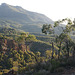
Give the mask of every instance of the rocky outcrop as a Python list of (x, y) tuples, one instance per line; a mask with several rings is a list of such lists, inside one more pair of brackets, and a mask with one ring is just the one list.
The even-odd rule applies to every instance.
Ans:
[(19, 44), (19, 49), (25, 51), (26, 51), (26, 45), (22, 44)]
[(18, 50), (16, 51), (21, 50), (25, 51), (26, 49), (26, 45), (24, 44), (19, 44), (16, 42), (15, 41), (15, 40), (2, 39), (0, 39), (0, 51), (4, 51), (4, 52), (8, 50), (8, 51), (12, 49), (14, 50)]
[(7, 46), (7, 47), (10, 51), (11, 48), (15, 50), (18, 50), (19, 49), (18, 44), (19, 43), (17, 43), (13, 40), (7, 40), (7, 44), (6, 42)]

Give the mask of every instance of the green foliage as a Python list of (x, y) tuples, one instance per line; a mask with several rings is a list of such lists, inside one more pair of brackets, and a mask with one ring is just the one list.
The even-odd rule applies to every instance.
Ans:
[[(13, 69), (18, 72), (18, 73), (22, 75), (24, 74), (31, 75), (31, 74), (36, 75), (46, 74), (46, 75), (51, 72), (62, 72), (64, 70), (65, 66), (74, 66), (75, 64), (75, 63), (72, 58), (72, 54), (74, 50), (75, 45), (72, 40), (68, 34), (70, 29), (67, 29), (68, 27), (65, 30), (67, 31), (63, 31), (58, 37), (57, 35), (56, 41), (58, 42), (55, 42), (55, 36), (53, 35), (52, 37), (48, 36), (49, 37), (43, 36), (38, 36), (37, 35), (38, 41), (34, 35), (30, 35), (30, 34), (24, 32), (19, 35), (17, 35), (18, 40), (22, 42), (24, 42), (24, 44), (28, 45), (26, 46), (30, 45), (30, 49), (29, 51), (15, 50), (11, 49), (10, 51), (10, 49), (5, 51), (0, 52), (0, 72), (1, 74), (3, 70), (6, 74), (9, 70)], [(47, 34), (48, 32), (48, 30), (51, 29), (52, 28), (51, 25), (47, 25), (45, 26), (45, 24), (43, 28), (45, 27), (47, 29)], [(59, 54), (58, 53), (60, 50), (60, 59), (58, 60), (57, 58)], [(69, 59), (70, 57), (67, 57), (68, 52), (69, 54), (70, 52), (71, 59)], [(4, 37), (2, 33), (1, 34), (0, 36), (2, 40)], [(71, 23), (71, 22), (68, 18), (69, 22), (68, 20), (68, 25), (72, 24)], [(52, 54), (53, 52), (53, 57), (55, 58), (51, 59), (52, 58)], [(61, 20), (64, 21), (64, 20), (65, 19)], [(29, 42), (29, 44), (26, 43)], [(46, 32), (45, 30), (44, 33)], [(52, 48), (53, 45), (53, 50)], [(14, 34), (13, 32), (12, 34)], [(53, 41), (53, 43), (51, 42)], [(49, 26), (49, 29), (48, 28)], [(47, 39), (49, 40), (46, 40)], [(52, 46), (51, 44), (52, 43)]]
[(20, 32), (16, 30), (17, 29), (11, 28), (3, 27), (5, 28), (0, 28), (0, 33), (3, 33), (5, 35), (9, 35), (18, 34)]
[(40, 57), (41, 53), (39, 51), (34, 54), (39, 57)]
[(64, 22), (67, 21), (67, 25), (72, 25), (72, 21), (68, 18), (67, 18), (60, 20), (56, 21), (55, 20), (54, 27), (57, 27), (59, 24)]
[(19, 68), (18, 72), (20, 73), (24, 73), (26, 68), (27, 67), (21, 67), (23, 68)]
[(28, 41), (36, 41), (37, 40), (35, 36), (33, 35), (28, 35), (27, 39), (25, 40)]
[(0, 19), (0, 27), (4, 28), (2, 27), (13, 28), (20, 28), (22, 25), (19, 23), (12, 20), (4, 20)]
[(56, 71), (54, 70), (60, 66), (60, 62), (53, 59), (52, 58), (51, 63), (52, 66), (50, 70), (52, 72)]
[(8, 73), (10, 71), (8, 69), (4, 69), (2, 70), (4, 73)]
[(18, 42), (27, 44), (29, 42), (36, 41), (37, 40), (35, 36), (28, 33), (23, 32), (22, 34), (21, 32), (21, 34), (17, 39)]
[(11, 39), (17, 40), (16, 39), (22, 31), (20, 31), (16, 29), (12, 28), (4, 27), (5, 28), (0, 28), (0, 38), (2, 39), (6, 39), (4, 38), (8, 39), (12, 40)]
[(24, 58), (26, 61), (26, 62), (30, 61), (31, 57), (30, 53), (29, 55), (28, 52), (25, 51), (24, 54)]
[(46, 33), (52, 34), (54, 30), (52, 28), (51, 24), (47, 25), (49, 24), (44, 24), (42, 28), (42, 33), (48, 34)]
[(55, 41), (55, 37), (49, 35), (47, 36), (36, 36), (36, 39), (39, 40), (46, 42), (48, 42)]
[(46, 56), (49, 60), (51, 57), (52, 51), (50, 50), (46, 50), (45, 54), (46, 52)]

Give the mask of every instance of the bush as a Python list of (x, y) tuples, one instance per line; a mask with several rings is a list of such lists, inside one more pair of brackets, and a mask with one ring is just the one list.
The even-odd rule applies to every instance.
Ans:
[(48, 73), (48, 71), (44, 70), (39, 70), (39, 71), (33, 74), (34, 75), (47, 75)]
[(8, 69), (4, 69), (2, 70), (4, 73), (8, 73), (10, 71)]
[(60, 65), (60, 62), (53, 59), (51, 61), (52, 66), (50, 70), (50, 72), (54, 72), (56, 68), (57, 69)]
[(19, 68), (18, 72), (21, 73), (25, 72), (25, 67), (21, 67), (23, 68)]
[(60, 67), (56, 69), (55, 72), (63, 72), (64, 70), (64, 68), (62, 67)]

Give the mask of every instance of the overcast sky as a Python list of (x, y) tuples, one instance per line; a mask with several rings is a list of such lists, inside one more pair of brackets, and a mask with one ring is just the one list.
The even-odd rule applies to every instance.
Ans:
[(36, 12), (44, 14), (48, 17), (54, 21), (64, 18), (69, 18), (73, 19), (75, 16), (75, 0), (0, 0), (0, 5), (2, 3), (6, 3), (11, 5), (20, 6), (27, 10)]

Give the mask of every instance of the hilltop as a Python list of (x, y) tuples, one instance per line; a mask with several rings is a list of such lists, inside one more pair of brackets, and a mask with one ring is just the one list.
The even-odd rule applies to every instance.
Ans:
[(46, 16), (42, 14), (34, 12), (33, 12), (26, 10), (19, 6), (15, 6), (9, 5), (5, 3), (4, 3), (0, 5), (0, 27), (4, 27), (5, 26), (14, 28), (26, 31), (27, 32), (41, 32), (41, 29), (42, 25), (47, 23), (48, 25), (50, 23), (51, 24), (54, 22)]

